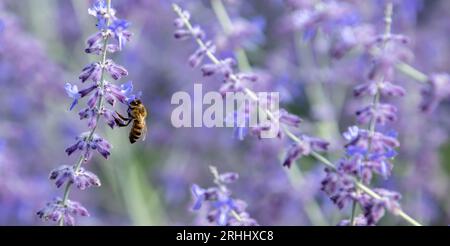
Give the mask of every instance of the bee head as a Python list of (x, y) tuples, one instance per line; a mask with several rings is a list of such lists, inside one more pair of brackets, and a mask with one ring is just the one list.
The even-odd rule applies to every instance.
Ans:
[(129, 105), (134, 106), (136, 106), (142, 104), (141, 100), (139, 99), (135, 99), (132, 101), (130, 101)]

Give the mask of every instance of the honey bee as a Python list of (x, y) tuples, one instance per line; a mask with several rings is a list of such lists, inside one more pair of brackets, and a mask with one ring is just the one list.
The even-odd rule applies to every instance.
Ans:
[(124, 127), (128, 126), (132, 121), (133, 123), (129, 135), (129, 140), (131, 144), (135, 143), (138, 139), (142, 137), (142, 140), (145, 140), (147, 129), (146, 121), (147, 115), (147, 110), (143, 103), (139, 99), (135, 99), (129, 103), (129, 107), (127, 111), (129, 117), (125, 117), (116, 111), (117, 116), (114, 115), (115, 123), (120, 127)]

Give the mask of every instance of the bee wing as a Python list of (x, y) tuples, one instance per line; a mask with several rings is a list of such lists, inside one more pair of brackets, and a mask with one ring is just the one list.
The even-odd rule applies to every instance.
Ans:
[(142, 141), (145, 141), (147, 134), (148, 131), (147, 124), (145, 124), (144, 127), (142, 134)]

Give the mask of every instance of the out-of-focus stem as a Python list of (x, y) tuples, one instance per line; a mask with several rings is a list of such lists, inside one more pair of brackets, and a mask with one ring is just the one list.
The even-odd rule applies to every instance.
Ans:
[[(102, 52), (102, 67), (100, 83), (99, 87), (102, 88), (104, 87), (104, 83), (105, 69), (104, 65), (106, 62), (107, 51), (107, 47), (109, 36), (108, 34), (104, 36), (103, 48)], [(65, 187), (64, 194), (62, 202), (62, 205), (65, 206), (67, 202), (72, 184), (71, 182), (68, 182)], [(104, 97), (100, 93), (99, 100), (97, 107), (98, 112), (96, 118), (96, 122), (99, 122), (100, 116), (100, 111), (102, 110)], [(79, 160), (75, 166), (75, 173), (78, 172), (83, 162), (84, 161), (85, 161), (83, 156), (81, 156)], [(92, 140), (97, 127), (97, 125), (95, 125), (91, 130), (86, 141), (88, 142)], [(107, 0), (107, 12), (109, 15), (111, 8), (111, 0)], [(62, 226), (64, 225), (64, 221), (63, 217), (59, 220), (59, 225)], [(110, 23), (110, 17), (108, 17), (107, 20), (107, 27)]]
[[(233, 24), (221, 0), (211, 0), (211, 5), (215, 14), (217, 17), (220, 24), (226, 35), (228, 35), (232, 34), (233, 28)], [(242, 71), (251, 71), (251, 66), (248, 58), (245, 51), (242, 48), (238, 47), (234, 49), (234, 53), (235, 53), (239, 68)]]
[(406, 63), (400, 62), (395, 65), (396, 69), (406, 75), (410, 77), (418, 82), (426, 84), (427, 82), (428, 84), (428, 77), (427, 75), (408, 64)]
[[(184, 23), (186, 28), (192, 33), (194, 39), (199, 46), (199, 47), (204, 49), (208, 58), (215, 64), (221, 64), (221, 61), (208, 49), (203, 40), (195, 36), (195, 31), (192, 25), (189, 20), (185, 16), (181, 8), (176, 4), (172, 4), (173, 9), (175, 13), (179, 16)], [(334, 164), (321, 154), (313, 151), (309, 154), (317, 160), (321, 162), (326, 166), (332, 171), (336, 172), (337, 170)], [(353, 181), (357, 187), (370, 196), (375, 199), (382, 199), (379, 195), (358, 180), (354, 179)], [(413, 225), (420, 226), (421, 224), (409, 216), (401, 210), (399, 210), (394, 214), (399, 216), (407, 221)], [(297, 143), (301, 143), (301, 140), (286, 127), (283, 125), (282, 129), (285, 134), (292, 140)], [(244, 92), (249, 96), (251, 100), (258, 102), (258, 98), (254, 92), (248, 88), (244, 88)], [(270, 119), (274, 119), (273, 113), (267, 110), (266, 113)], [(238, 80), (235, 74), (231, 74), (229, 78), (236, 81)]]

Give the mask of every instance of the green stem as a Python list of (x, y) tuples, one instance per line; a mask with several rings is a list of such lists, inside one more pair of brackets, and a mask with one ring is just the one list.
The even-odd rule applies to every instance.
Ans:
[[(103, 66), (106, 62), (107, 54), (107, 47), (109, 36), (107, 33), (104, 37), (102, 56), (102, 64), (101, 62), (102, 67), (100, 83), (99, 87), (102, 88), (104, 87), (105, 67)], [(68, 182), (65, 187), (62, 203), (62, 206), (67, 206), (67, 202), (69, 197), (70, 189), (73, 183)], [(99, 101), (97, 107), (98, 112), (96, 118), (96, 122), (98, 122), (100, 118), (100, 111), (102, 111), (104, 98), (103, 95), (99, 95)], [(79, 160), (75, 166), (75, 173), (79, 171), (83, 162), (86, 161), (82, 155)], [(91, 130), (86, 141), (88, 142), (92, 140), (97, 127), (96, 124)], [(107, 13), (110, 13), (111, 7), (111, 0), (107, 0)], [(59, 225), (62, 226), (64, 225), (64, 220), (62, 217), (59, 222)], [(108, 16), (107, 23), (107, 27), (110, 23), (110, 19)]]
[[(211, 5), (213, 10), (219, 21), (219, 22), (223, 29), (226, 35), (230, 35), (232, 33), (233, 29), (233, 24), (221, 0), (211, 0)], [(239, 69), (242, 71), (251, 71), (251, 67), (250, 63), (245, 51), (242, 48), (238, 47), (234, 50), (238, 64)]]
[(351, 218), (350, 222), (350, 226), (354, 226), (356, 225), (355, 216), (356, 216), (357, 204), (354, 200), (352, 206)]
[[(184, 16), (182, 9), (176, 4), (172, 4), (173, 9), (176, 14), (181, 18), (184, 23), (186, 28), (194, 35), (195, 31), (188, 19)], [(335, 165), (324, 156), (314, 151), (311, 151), (310, 155), (333, 171), (337, 171)], [(198, 38), (193, 35), (195, 40), (199, 47), (203, 48), (207, 50), (206, 54), (211, 61), (216, 64), (220, 64), (222, 62), (218, 59), (217, 59), (213, 53), (209, 51), (206, 46), (202, 39)], [(376, 199), (381, 199), (381, 197), (376, 193), (356, 179), (353, 180), (353, 181), (357, 187), (373, 198)], [(400, 209), (395, 214), (399, 216), (414, 225), (422, 225), (413, 219)], [(283, 127), (282, 130), (289, 138), (295, 142), (299, 143), (302, 141), (286, 127)], [(254, 92), (248, 88), (244, 88), (244, 92), (253, 100), (257, 102), (258, 98)], [(273, 113), (267, 110), (266, 113), (270, 119), (274, 119)], [(238, 80), (235, 74), (231, 74), (229, 79)]]
[(424, 84), (428, 83), (429, 80), (427, 75), (418, 70), (410, 65), (406, 63), (401, 63), (403, 62), (396, 64), (396, 69), (403, 73), (404, 74), (419, 82)]

